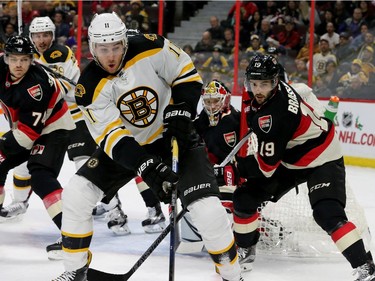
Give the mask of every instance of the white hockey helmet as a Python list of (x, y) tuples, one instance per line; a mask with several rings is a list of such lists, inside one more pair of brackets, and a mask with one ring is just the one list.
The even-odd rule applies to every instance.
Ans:
[(29, 37), (31, 41), (32, 42), (33, 42), (32, 38), (32, 34), (34, 33), (45, 32), (52, 32), (52, 43), (55, 39), (55, 34), (56, 26), (48, 16), (44, 16), (46, 17), (35, 17), (30, 24), (29, 31)]
[(89, 43), (90, 50), (96, 62), (100, 65), (95, 52), (95, 44), (100, 43), (112, 43), (122, 41), (124, 48), (124, 53), (122, 59), (123, 60), (125, 56), (127, 48), (128, 42), (127, 36), (126, 34), (127, 30), (125, 24), (118, 15), (114, 12), (110, 13), (95, 14), (88, 29)]

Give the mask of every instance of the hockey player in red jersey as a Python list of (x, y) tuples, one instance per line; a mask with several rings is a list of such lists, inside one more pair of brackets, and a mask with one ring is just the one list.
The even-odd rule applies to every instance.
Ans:
[(60, 230), (62, 211), (61, 196), (62, 188), (57, 179), (62, 165), (69, 141), (69, 134), (75, 127), (66, 102), (64, 101), (65, 89), (59, 81), (51, 76), (39, 66), (33, 64), (34, 47), (27, 37), (19, 36), (13, 36), (5, 43), (5, 54), (0, 59), (0, 104), (9, 123), (11, 129), (0, 138), (0, 208), (4, 199), (4, 185), (9, 170), (26, 161), (31, 176), (30, 183), (33, 190), (42, 200), (51, 218)]
[(243, 158), (237, 157), (238, 167), (240, 176), (248, 180), (236, 189), (233, 199), (234, 207), (234, 229), (241, 264), (252, 263), (255, 257), (255, 248), (259, 237), (258, 226), (258, 220), (259, 214), (257, 210), (264, 201), (277, 202), (283, 195), (301, 183), (306, 182), (309, 189), (309, 197), (314, 219), (319, 226), (330, 235), (333, 241), (358, 274), (356, 281), (366, 281), (375, 280), (375, 267), (370, 252), (366, 252), (363, 242), (354, 224), (348, 220), (345, 210), (346, 199), (345, 168), (340, 146), (333, 123), (315, 112), (312, 106), (302, 100), (301, 96), (289, 85), (279, 80), (278, 76), (280, 69), (277, 61), (272, 55), (257, 55), (251, 60), (246, 72), (246, 89), (254, 94), (247, 112), (247, 124), (257, 137), (257, 144), (254, 148), (255, 154)]
[[(218, 198), (219, 192), (214, 174), (203, 145), (198, 143), (192, 120), (196, 114), (196, 108), (200, 97), (202, 81), (189, 56), (178, 47), (164, 37), (153, 34), (140, 34), (127, 37), (125, 25), (115, 13), (103, 13), (94, 17), (89, 28), (90, 48), (94, 59), (82, 73), (76, 88), (76, 101), (84, 113), (85, 119), (90, 131), (100, 148), (72, 178), (63, 193), (64, 205), (63, 227), (62, 228), (65, 272), (55, 280), (64, 280), (80, 281), (85, 280), (90, 255), (88, 250), (92, 236), (92, 227), (91, 210), (102, 196), (110, 199), (122, 185), (133, 178), (136, 174), (140, 175), (161, 201), (169, 203), (171, 195), (171, 188), (177, 188), (182, 203), (189, 211), (194, 223), (202, 236), (205, 246), (215, 263), (219, 266), (223, 280), (232, 281), (241, 281), (240, 268), (233, 235), (227, 215)], [(171, 163), (171, 136), (176, 137), (179, 147), (179, 173), (175, 174), (170, 167)], [(108, 72), (117, 74), (109, 77)]]

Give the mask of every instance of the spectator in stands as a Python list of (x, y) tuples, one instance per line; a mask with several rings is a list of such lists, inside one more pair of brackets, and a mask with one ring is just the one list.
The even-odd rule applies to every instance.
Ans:
[(149, 19), (148, 15), (144, 9), (143, 10), (143, 5), (142, 1), (138, 0), (131, 0), (130, 2), (131, 10), (126, 13), (125, 16), (125, 23), (127, 28), (130, 29), (136, 29), (142, 32), (143, 33), (147, 33), (149, 30)]
[(22, 21), (23, 25), (27, 25), (30, 24), (33, 18), (32, 15), (33, 10), (32, 5), (30, 1), (23, 1), (22, 4)]
[(197, 69), (201, 67), (204, 61), (205, 57), (205, 56), (201, 54), (197, 54), (195, 53), (193, 47), (189, 44), (185, 44), (182, 49), (189, 55), (194, 64)]
[(353, 60), (354, 56), (354, 55), (351, 49), (350, 48), (350, 43), (351, 41), (349, 33), (345, 32), (341, 32), (339, 36), (340, 41), (338, 45), (336, 47), (334, 51), (334, 53), (340, 65), (341, 64), (345, 62), (350, 62)]
[(340, 76), (340, 75), (337, 69), (337, 64), (336, 62), (332, 60), (328, 60), (326, 64), (326, 73), (322, 78), (325, 83), (332, 93), (334, 93), (337, 87), (339, 87), (338, 80), (339, 82)]
[(337, 33), (341, 34), (339, 33), (346, 31), (345, 29), (345, 25), (343, 25), (346, 19), (350, 17), (350, 14), (347, 9), (346, 1), (337, 0), (335, 3), (334, 8), (334, 19), (337, 32)]
[(221, 44), (224, 40), (224, 29), (220, 24), (219, 18), (216, 16), (211, 16), (210, 19), (210, 25), (211, 27), (207, 29), (211, 34), (212, 39), (215, 44)]
[[(253, 15), (255, 11), (259, 10), (258, 9), (257, 5), (253, 2), (255, 1), (241, 1), (240, 7), (241, 11), (241, 18), (246, 22), (248, 21), (249, 17)], [(235, 2), (228, 13), (227, 21), (231, 23), (232, 27), (233, 26), (235, 17), (236, 6)]]
[(357, 52), (365, 41), (365, 37), (366, 35), (369, 31), (369, 26), (367, 22), (363, 22), (360, 27), (360, 33), (357, 37), (353, 38), (350, 44), (350, 48), (356, 52)]
[[(365, 35), (364, 43), (360, 46), (359, 50), (356, 51), (357, 57), (360, 58), (362, 57), (362, 53), (368, 46), (374, 49), (375, 51), (374, 36), (371, 32), (367, 32)], [(372, 61), (373, 64), (375, 64), (375, 61)]]
[(299, 1), (286, 1), (286, 5), (283, 7), (282, 8), (282, 13), (284, 16), (288, 16), (297, 20), (298, 21), (300, 21), (301, 17), (300, 19), (301, 12), (299, 8)]
[[(272, 37), (273, 33), (271, 25), (270, 19), (266, 18), (261, 21), (261, 23), (260, 30), (257, 32), (255, 33), (259, 36), (261, 44), (265, 49), (267, 49), (269, 44), (268, 45), (267, 38)], [(272, 2), (274, 1), (270, 1), (268, 2)]]
[(363, 22), (367, 22), (363, 19), (361, 9), (359, 8), (355, 8), (351, 17), (347, 18), (339, 27), (339, 31), (344, 31), (349, 32), (349, 33), (353, 39), (354, 38), (361, 34), (361, 32), (360, 28)]
[(215, 45), (212, 39), (211, 33), (208, 31), (204, 31), (201, 39), (196, 45), (194, 49), (195, 52), (212, 52), (213, 50), (214, 45)]
[(268, 0), (266, 3), (265, 7), (262, 7), (261, 9), (261, 13), (263, 16), (263, 18), (265, 18), (269, 20), (274, 17), (276, 17), (281, 14), (281, 10), (278, 5), (278, 1), (274, 1)]
[(18, 32), (18, 25), (17, 8), (17, 4), (14, 2), (10, 2), (7, 4), (8, 12), (7, 14), (4, 14), (2, 21), (4, 22), (4, 26), (9, 23), (11, 23), (14, 27), (15, 31)]
[(368, 87), (359, 76), (354, 76), (350, 78), (350, 82), (347, 87), (343, 89), (341, 93), (337, 96), (345, 98), (362, 99), (373, 99), (374, 97), (373, 90)]
[(361, 53), (361, 55), (362, 56), (358, 57), (362, 62), (362, 69), (368, 78), (370, 83), (373, 85), (375, 81), (375, 67), (373, 63), (374, 59), (374, 48), (369, 46), (366, 46)]
[(263, 18), (260, 12), (261, 11), (255, 11), (254, 13), (249, 19), (247, 26), (248, 31), (252, 34), (256, 34), (260, 31), (261, 27), (261, 23)]
[(329, 23), (333, 23), (334, 27), (335, 31), (336, 30), (336, 26), (334, 18), (334, 15), (332, 10), (328, 9), (329, 10), (325, 10), (323, 16), (321, 23), (316, 27), (315, 33), (316, 33), (320, 36), (329, 31), (327, 29), (327, 24)]
[(358, 6), (361, 10), (362, 14), (362, 18), (366, 20), (369, 24), (370, 23), (375, 19), (375, 7), (373, 2), (371, 1), (358, 1)]
[(329, 46), (329, 42), (325, 39), (320, 39), (319, 44), (320, 50), (321, 51), (313, 55), (313, 75), (316, 76), (321, 76), (325, 74), (326, 74), (326, 65), (329, 60), (331, 60), (337, 63), (337, 61), (336, 57), (330, 50)]
[(55, 36), (55, 37), (58, 42), (61, 42), (65, 43), (65, 42), (69, 36), (70, 25), (65, 22), (65, 14), (63, 11), (59, 10), (57, 10), (54, 15), (53, 17), (53, 21), (56, 27)]
[(9, 23), (6, 23), (4, 27), (4, 31), (0, 32), (0, 43), (1, 51), (4, 51), (4, 48), (5, 44), (9, 38), (14, 36), (17, 35), (17, 32), (14, 25), (12, 23), (8, 22)]
[(260, 40), (258, 35), (254, 34), (250, 36), (250, 45), (245, 51), (246, 54), (248, 55), (249, 59), (253, 56), (257, 54), (264, 54), (265, 52), (265, 50), (260, 43)]
[(340, 41), (340, 37), (338, 33), (335, 32), (335, 28), (333, 22), (328, 22), (326, 25), (326, 33), (325, 33), (320, 37), (325, 39), (329, 42), (329, 46), (331, 50), (334, 50), (337, 45), (338, 45)]
[(221, 53), (222, 49), (221, 45), (214, 45), (212, 53), (203, 64), (201, 69), (205, 71), (216, 72), (224, 73), (228, 72), (229, 68), (228, 62), (226, 58)]
[(362, 69), (362, 61), (359, 59), (354, 59), (351, 64), (350, 71), (344, 74), (339, 80), (338, 84), (344, 88), (344, 89), (348, 88), (353, 80), (353, 77), (359, 77), (361, 82), (366, 85), (368, 81), (368, 77), (365, 74)]
[[(222, 47), (222, 52), (227, 55), (229, 55), (233, 52), (235, 45), (234, 35), (233, 30), (232, 28), (226, 28), (224, 31), (224, 40), (221, 45)], [(241, 48), (241, 46), (238, 47)]]
[(293, 83), (303, 83), (307, 84), (308, 80), (308, 71), (305, 60), (300, 59), (296, 59), (295, 61), (296, 71), (292, 73), (290, 73), (289, 78), (289, 80)]
[[(310, 34), (308, 33), (306, 33), (305, 45), (299, 50), (297, 54), (296, 59), (302, 60), (306, 63), (310, 58)], [(318, 37), (318, 35), (314, 33), (314, 49), (313, 54), (320, 52), (319, 42)]]
[(313, 86), (313, 90), (314, 94), (318, 97), (330, 97), (333, 93), (328, 87), (326, 81), (325, 82), (321, 76), (316, 76), (314, 80)]
[[(300, 37), (299, 33), (295, 30), (295, 26), (294, 19), (286, 15), (285, 20), (285, 29), (281, 31), (275, 36), (273, 36), (274, 39), (278, 41), (280, 45), (279, 47), (281, 47), (285, 49), (287, 53), (296, 56), (298, 51), (299, 51), (300, 45)], [(291, 2), (295, 2), (293, 1), (288, 1)], [(295, 52), (290, 52), (293, 51)]]
[(42, 17), (47, 16), (53, 19), (55, 12), (55, 7), (52, 0), (47, 0), (43, 6), (43, 7), (40, 11), (40, 16)]

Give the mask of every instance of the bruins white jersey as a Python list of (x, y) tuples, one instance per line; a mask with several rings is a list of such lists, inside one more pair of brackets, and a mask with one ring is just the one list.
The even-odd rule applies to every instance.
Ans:
[(144, 34), (129, 37), (129, 44), (123, 66), (116, 76), (109, 75), (100, 67), (95, 62), (91, 62), (83, 72), (78, 82), (75, 94), (77, 103), (83, 112), (90, 131), (95, 140), (111, 158), (114, 147), (124, 138), (134, 138), (141, 146), (152, 143), (162, 137), (163, 127), (163, 112), (168, 104), (184, 102), (190, 107), (193, 117), (196, 113), (197, 104), (199, 100), (202, 81), (189, 56), (178, 47), (163, 37), (153, 34)]
[[(61, 45), (55, 43), (47, 50), (41, 56), (37, 53), (33, 56), (37, 62), (46, 66), (50, 68), (55, 72), (68, 78), (77, 83), (80, 75), (80, 70), (76, 59), (73, 52), (69, 47)], [(72, 116), (75, 121), (82, 120), (82, 114), (78, 108), (75, 102), (74, 93), (75, 86), (63, 79), (59, 79), (65, 88), (67, 93), (64, 98), (67, 102)]]

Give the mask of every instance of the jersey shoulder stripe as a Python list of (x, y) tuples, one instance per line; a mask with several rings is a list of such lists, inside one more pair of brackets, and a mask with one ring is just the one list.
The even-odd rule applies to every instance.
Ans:
[(86, 106), (92, 103), (95, 98), (95, 93), (98, 92), (97, 89), (98, 87), (102, 87), (102, 85), (106, 83), (107, 80), (112, 78), (115, 76), (110, 75), (99, 66), (97, 65), (95, 61), (91, 61), (84, 70), (83, 70), (75, 88), (75, 98), (78, 105)]
[(156, 34), (135, 34), (137, 35), (127, 37), (129, 41), (128, 44), (128, 48), (125, 59), (126, 62), (133, 60), (135, 57), (143, 53), (147, 52), (149, 54), (148, 55), (154, 51), (154, 52), (158, 52), (159, 51), (163, 48), (165, 39), (163, 37)]
[(40, 58), (43, 62), (50, 64), (59, 63), (63, 63), (73, 58), (75, 58), (72, 51), (69, 47), (61, 45), (55, 44), (54, 44), (47, 50), (46, 50)]

